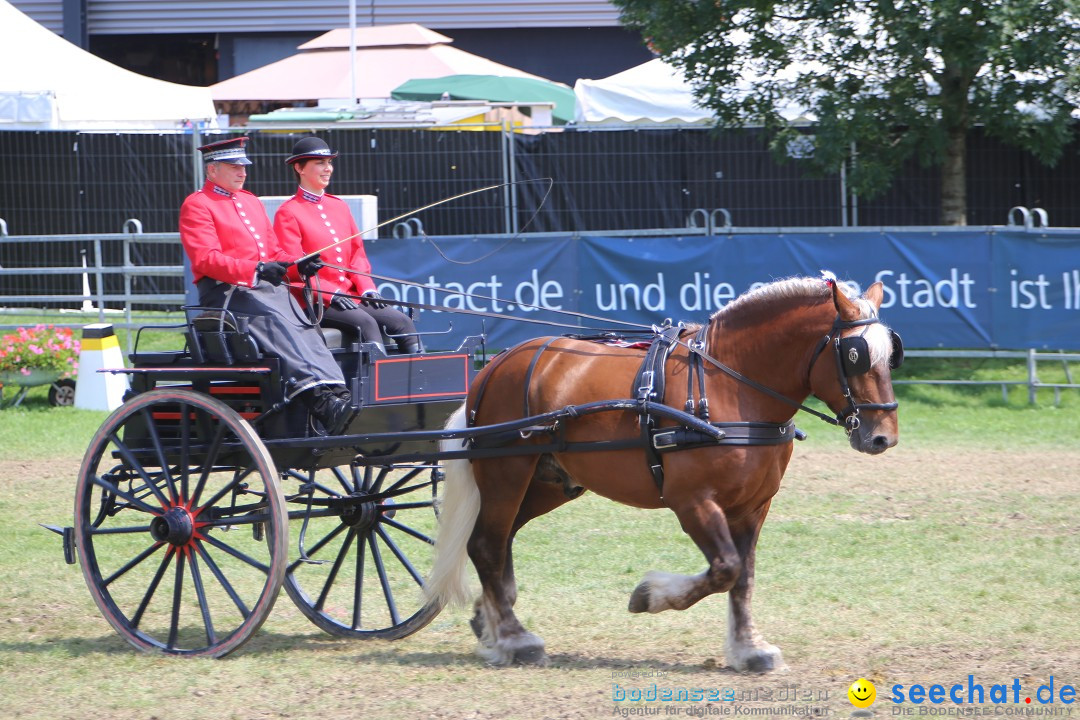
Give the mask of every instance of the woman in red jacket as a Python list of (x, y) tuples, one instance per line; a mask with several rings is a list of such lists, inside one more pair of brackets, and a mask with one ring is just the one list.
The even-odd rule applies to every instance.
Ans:
[(300, 256), (320, 251), (323, 263), (360, 271), (355, 274), (324, 265), (312, 281), (324, 306), (323, 325), (360, 333), (361, 341), (382, 344), (382, 329), (395, 339), (398, 350), (404, 353), (423, 352), (422, 346), (411, 317), (392, 307), (377, 293), (373, 279), (366, 274), (372, 271), (358, 228), (347, 204), (339, 198), (325, 192), (333, 172), (333, 160), (337, 156), (320, 137), (304, 137), (294, 145), (293, 153), (286, 161), (297, 175), (300, 187), (295, 195), (280, 206), (274, 220), (275, 234), (285, 251)]

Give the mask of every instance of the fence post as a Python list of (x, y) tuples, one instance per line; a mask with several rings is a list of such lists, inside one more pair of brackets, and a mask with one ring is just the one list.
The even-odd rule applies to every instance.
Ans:
[(1029, 404), (1035, 405), (1036, 401), (1036, 388), (1038, 384), (1036, 352), (1034, 349), (1028, 349), (1027, 354), (1028, 376), (1028, 390)]
[(104, 266), (101, 237), (94, 237), (95, 263), (95, 274), (97, 298), (97, 304), (98, 318), (99, 322), (105, 322), (105, 309)]
[(198, 192), (201, 188), (204, 182), (203, 174), (204, 170), (201, 160), (202, 156), (198, 149), (202, 144), (200, 130), (196, 127), (192, 129), (192, 150), (193, 172), (193, 179), (194, 183), (193, 192)]

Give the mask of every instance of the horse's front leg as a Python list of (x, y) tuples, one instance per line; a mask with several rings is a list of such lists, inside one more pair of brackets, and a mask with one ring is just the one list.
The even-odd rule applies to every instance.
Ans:
[(669, 496), (668, 501), (679, 520), (684, 531), (693, 539), (708, 560), (708, 569), (696, 575), (684, 575), (650, 570), (633, 592), (628, 606), (631, 613), (647, 612), (655, 613), (670, 609), (684, 610), (708, 595), (728, 591), (735, 585), (742, 569), (739, 553), (731, 535), (723, 510), (712, 500), (689, 500), (680, 504), (673, 504)]
[(751, 612), (751, 600), (754, 582), (756, 542), (769, 507), (767, 502), (754, 517), (749, 518), (745, 525), (734, 532), (734, 539), (742, 560), (742, 571), (729, 593), (728, 631), (725, 643), (725, 655), (728, 665), (737, 671), (766, 672), (786, 669), (780, 649), (766, 641), (756, 629)]

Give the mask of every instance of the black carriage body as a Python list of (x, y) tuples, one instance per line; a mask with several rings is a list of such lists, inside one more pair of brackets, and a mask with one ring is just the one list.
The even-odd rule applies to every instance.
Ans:
[[(342, 370), (359, 412), (337, 441), (320, 435), (304, 404), (296, 399), (286, 403), (278, 358), (270, 356), (227, 364), (199, 359), (189, 351), (137, 353), (131, 355), (131, 396), (160, 388), (188, 389), (217, 398), (254, 425), (279, 469), (333, 467), (349, 463), (359, 456), (370, 459), (383, 458), (392, 463), (394, 455), (434, 449), (431, 439), (410, 439), (409, 432), (440, 429), (452, 412), (464, 401), (479, 366), (483, 364), (481, 338), (468, 338), (457, 351), (411, 355), (385, 355), (376, 345), (356, 343), (331, 350)], [(180, 426), (179, 414), (157, 409), (149, 419), (166, 448)], [(127, 424), (125, 441), (132, 449), (152, 444), (147, 422)], [(212, 428), (200, 427), (195, 430), (204, 438), (211, 438)], [(349, 436), (363, 436), (365, 440), (353, 443)]]

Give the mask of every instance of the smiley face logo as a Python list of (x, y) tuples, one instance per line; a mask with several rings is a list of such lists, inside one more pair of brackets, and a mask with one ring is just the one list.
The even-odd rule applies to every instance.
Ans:
[(848, 689), (848, 698), (852, 705), (858, 708), (866, 708), (873, 704), (876, 699), (876, 688), (872, 683), (864, 678), (858, 678)]

